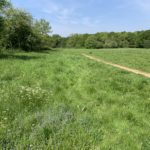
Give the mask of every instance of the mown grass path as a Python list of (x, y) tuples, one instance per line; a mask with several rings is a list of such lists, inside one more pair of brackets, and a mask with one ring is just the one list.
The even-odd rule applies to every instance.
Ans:
[(112, 63), (112, 62), (105, 61), (101, 59), (88, 55), (84, 53), (82, 53), (82, 55), (92, 60), (103, 63), (109, 65), (110, 65), (114, 67), (116, 67), (126, 71), (131, 72), (136, 74), (141, 75), (145, 77), (150, 78), (150, 73), (148, 73), (135, 69), (127, 67)]

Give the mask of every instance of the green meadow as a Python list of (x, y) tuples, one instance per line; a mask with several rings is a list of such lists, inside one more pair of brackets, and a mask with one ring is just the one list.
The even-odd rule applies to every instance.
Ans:
[(150, 150), (150, 79), (145, 77), (124, 71), (114, 67), (93, 61), (81, 55), (82, 52), (102, 59), (108, 61), (150, 73), (150, 49), (108, 49), (98, 50), (76, 49), (57, 49), (42, 53), (28, 53), (22, 52), (11, 54), (6, 54), (0, 55), (0, 149), (33, 150), (43, 149), (48, 150), (135, 150)]

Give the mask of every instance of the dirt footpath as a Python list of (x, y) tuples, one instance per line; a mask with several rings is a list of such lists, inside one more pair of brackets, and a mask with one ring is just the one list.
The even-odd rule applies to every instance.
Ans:
[(131, 72), (136, 74), (141, 75), (145, 77), (150, 78), (150, 73), (148, 73), (138, 70), (130, 68), (116, 64), (102, 60), (98, 58), (88, 55), (84, 53), (82, 53), (82, 55), (92, 60), (103, 63), (109, 65), (113, 66), (114, 67), (119, 68), (126, 71)]

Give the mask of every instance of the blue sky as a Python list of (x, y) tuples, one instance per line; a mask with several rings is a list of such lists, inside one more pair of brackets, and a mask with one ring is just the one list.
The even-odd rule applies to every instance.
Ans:
[(65, 36), (67, 36), (73, 33), (93, 33), (105, 31), (130, 31), (143, 30), (150, 29), (150, 0), (11, 0), (15, 7), (19, 7), (28, 11), (36, 18), (43, 18), (49, 21), (51, 25), (53, 30), (53, 34), (59, 34)]

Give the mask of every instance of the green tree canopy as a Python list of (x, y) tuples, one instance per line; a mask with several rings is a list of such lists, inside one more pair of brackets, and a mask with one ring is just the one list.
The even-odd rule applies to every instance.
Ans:
[(48, 35), (51, 31), (52, 33), (51, 29), (52, 29), (49, 23), (50, 22), (48, 22), (44, 19), (39, 19), (41, 20), (36, 20), (34, 26), (36, 34), (37, 33), (38, 33), (42, 35)]

